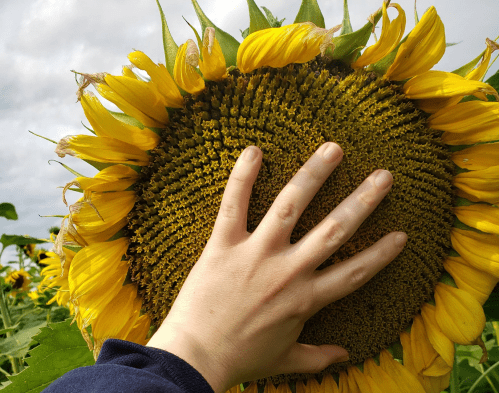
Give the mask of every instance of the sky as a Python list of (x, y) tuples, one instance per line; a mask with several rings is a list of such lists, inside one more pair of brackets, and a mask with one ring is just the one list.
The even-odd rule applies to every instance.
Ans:
[[(14, 1), (0, 0), (0, 202), (14, 203), (20, 220), (12, 221), (0, 217), (0, 233), (47, 238), (49, 226), (60, 225), (61, 218), (40, 216), (67, 214), (68, 209), (61, 200), (61, 187), (73, 179), (73, 175), (53, 160), (60, 161), (87, 176), (93, 176), (97, 171), (80, 160), (67, 156), (61, 160), (54, 152), (55, 145), (28, 132), (30, 131), (56, 141), (67, 135), (88, 134), (82, 124), (88, 124), (75, 94), (77, 88), (72, 70), (91, 73), (104, 71), (116, 75), (121, 73), (121, 67), (128, 63), (126, 55), (135, 49), (143, 51), (155, 62), (164, 62), (160, 17), (155, 0), (30, 0)], [(433, 69), (452, 71), (476, 57), (485, 47), (485, 37), (495, 39), (499, 34), (499, 0), (456, 1), (442, 0), (418, 0), (417, 9), (420, 16), (431, 5), (435, 6), (445, 26), (447, 42), (459, 44), (448, 48), (443, 58)], [(240, 31), (249, 26), (248, 8), (245, 0), (197, 0), (214, 24), (242, 41)], [(195, 36), (182, 17), (188, 21), (200, 32), (200, 27), (190, 1), (160, 0), (174, 39), (179, 45)], [(269, 8), (279, 19), (286, 18), (284, 24), (292, 23), (300, 6), (301, 0), (257, 0), (257, 5)], [(364, 25), (368, 16), (381, 6), (381, 0), (348, 0), (352, 25), (355, 30)], [(325, 18), (327, 28), (342, 23), (343, 0), (318, 0)], [(414, 26), (414, 0), (399, 0), (399, 4), (405, 9), (407, 17), (406, 33)], [(14, 258), (14, 247), (2, 255), (2, 265)], [(499, 61), (489, 69), (488, 77), (499, 69)], [(69, 200), (73, 204), (79, 195), (73, 195)], [(397, 15), (394, 9), (389, 16)]]

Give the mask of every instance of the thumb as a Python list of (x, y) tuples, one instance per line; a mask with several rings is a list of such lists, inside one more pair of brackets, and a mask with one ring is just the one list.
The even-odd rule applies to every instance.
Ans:
[(278, 373), (318, 373), (323, 370), (332, 363), (337, 363), (347, 361), (349, 357), (347, 350), (341, 347), (333, 345), (322, 345), (318, 346), (305, 344), (295, 343), (291, 349), (288, 355), (281, 365), (284, 370)]

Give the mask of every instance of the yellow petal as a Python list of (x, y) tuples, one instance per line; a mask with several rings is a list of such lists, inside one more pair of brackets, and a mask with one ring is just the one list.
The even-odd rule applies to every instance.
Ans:
[(499, 49), (499, 47), (497, 43), (487, 38), (486, 43), (487, 47), (480, 63), (476, 68), (472, 70), (466, 75), (466, 79), (475, 80), (482, 80), (488, 68), (491, 56), (491, 55), (495, 50)]
[(402, 38), (405, 28), (406, 20), (405, 13), (401, 7), (397, 4), (391, 4), (390, 7), (395, 7), (398, 12), (397, 18), (391, 23), (387, 13), (386, 2), (383, 2), (383, 6), (382, 10), (383, 16), (382, 32), (378, 41), (373, 45), (364, 50), (363, 54), (350, 66), (355, 69), (363, 67), (375, 63), (380, 60), (393, 50), (399, 43)]
[(478, 93), (492, 94), (497, 95), (497, 92), (488, 84), (478, 81), (468, 80), (456, 74), (440, 71), (428, 71), (414, 77), (404, 84), (404, 92), (407, 98), (414, 99), (445, 98), (456, 96), (472, 95)]
[(424, 389), (416, 377), (404, 366), (394, 359), (390, 353), (386, 350), (382, 350), (380, 353), (380, 366), (383, 371), (390, 376), (390, 377), (397, 385), (399, 389), (398, 392), (403, 393), (424, 393)]
[(419, 22), (400, 46), (393, 63), (387, 71), (385, 77), (391, 80), (403, 80), (416, 75), (421, 74), (429, 70), (440, 60), (444, 53), (446, 45), (444, 28), (443, 24), (434, 7), (432, 5), (424, 14)]
[(307, 389), (306, 388), (303, 380), (300, 380), (296, 382), (295, 389), (296, 389), (296, 393), (307, 393)]
[(156, 64), (146, 55), (140, 51), (134, 51), (127, 56), (133, 65), (142, 70), (147, 72), (151, 79), (151, 81), (157, 88), (157, 89), (162, 95), (165, 101), (166, 107), (176, 108), (180, 108), (184, 106), (184, 101), (178, 88), (170, 74), (164, 65), (160, 64)]
[(60, 140), (55, 151), (61, 158), (68, 154), (86, 160), (98, 161), (99, 162), (120, 164), (119, 163), (141, 166), (147, 165), (149, 161), (149, 157), (146, 152), (132, 145), (113, 138), (103, 137), (98, 137), (86, 135), (77, 135), (73, 136), (68, 136)]
[(477, 233), (476, 232), (453, 228), (451, 232), (451, 238), (452, 246), (460, 255), (464, 260), (472, 266), (480, 270), (487, 272), (495, 277), (499, 279), (499, 240), (497, 236)]
[(458, 174), (453, 178), (453, 184), (461, 190), (474, 197), (473, 202), (480, 201), (495, 204), (499, 202), (499, 166), (494, 166), (486, 169), (466, 172)]
[(461, 257), (447, 257), (443, 264), (446, 271), (450, 273), (459, 288), (466, 291), (471, 295), (482, 305), (485, 303), (497, 283), (498, 283), (499, 279), (495, 277), (487, 272), (479, 270), (471, 266)]
[(106, 84), (97, 84), (96, 89), (100, 95), (113, 103), (125, 113), (140, 121), (144, 126), (161, 128), (168, 124), (168, 115), (164, 99), (155, 86), (147, 82), (123, 76), (114, 76), (108, 75), (106, 78)]
[(139, 317), (124, 340), (134, 342), (141, 345), (146, 345), (148, 340), (147, 337), (150, 327), (151, 321), (150, 317), (146, 314)]
[(488, 144), (477, 145), (456, 152), (452, 154), (452, 159), (455, 164), (462, 168), (470, 170), (475, 170), (486, 169), (493, 166), (499, 166), (499, 143), (490, 143)]
[(128, 247), (128, 239), (121, 238), (113, 241), (102, 243), (98, 243), (85, 247), (76, 254), (71, 264), (68, 278), (70, 294), (70, 300), (73, 304), (77, 315), (80, 329), (82, 329), (90, 324), (102, 311), (107, 304), (119, 293), (128, 270), (127, 262), (121, 258), (125, 253)]
[[(267, 381), (264, 388), (264, 393), (276, 393), (277, 390), (273, 384), (268, 379)], [(258, 387), (257, 386), (256, 391), (258, 391)], [(257, 384), (253, 382), (255, 385)]]
[(416, 315), (414, 318), (410, 333), (413, 358), (413, 362), (417, 373), (427, 376), (437, 377), (449, 373), (452, 369), (452, 365), (448, 365), (437, 352), (429, 340), (426, 330), (426, 328), (421, 315)]
[[(348, 369), (349, 378), (353, 378), (361, 392), (364, 393), (381, 393), (381, 389), (373, 379), (369, 376), (362, 373), (357, 367), (353, 366)], [(387, 390), (382, 390), (385, 391)]]
[(320, 387), (320, 393), (339, 393), (338, 387), (335, 380), (334, 379), (331, 374), (326, 374), (323, 378)]
[(91, 203), (81, 200), (72, 205), (70, 209), (72, 221), (80, 228), (90, 231), (101, 231), (110, 227), (119, 221), (123, 220), (132, 209), (136, 199), (136, 195), (134, 191), (120, 191), (122, 192), (102, 193), (94, 193), (92, 197)]
[(199, 63), (199, 52), (195, 43), (190, 38), (187, 42), (179, 47), (177, 52), (173, 74), (174, 74), (174, 78), (179, 87), (191, 94), (196, 94), (204, 90), (205, 86), (205, 83), (203, 79), (196, 70)]
[(403, 347), (403, 357), (404, 367), (411, 373), (409, 374), (418, 379), (420, 385), (426, 393), (439, 393), (448, 387), (450, 378), (450, 372), (444, 376), (436, 377), (426, 376), (422, 374), (418, 374), (414, 365), (413, 360), (413, 349), (411, 345), (411, 339), (409, 334), (405, 332), (401, 332), (400, 337), (401, 343)]
[(202, 52), (202, 60), (199, 61), (199, 68), (206, 80), (219, 81), (227, 77), (226, 63), (219, 43), (215, 36), (215, 29), (211, 27), (207, 27), (204, 34)]
[(321, 387), (317, 380), (314, 378), (310, 378), (307, 380), (306, 391), (308, 393), (321, 393)]
[(128, 221), (126, 217), (122, 218), (122, 219), (111, 225), (100, 225), (100, 227), (96, 221), (95, 225), (83, 225), (82, 227), (78, 227), (77, 231), (79, 235), (83, 238), (88, 245), (90, 244), (104, 242), (108, 240), (118, 233), (122, 229), (126, 226)]
[(443, 135), (442, 139), (444, 143), (452, 145), (469, 144), (499, 140), (499, 104), (495, 102), (469, 101), (451, 107), (445, 108), (434, 114), (427, 120), (430, 127), (438, 130), (447, 131)]
[(340, 371), (339, 374), (339, 393), (362, 393), (355, 382), (354, 378), (350, 375), (349, 375), (344, 371)]
[(113, 117), (105, 107), (100, 102), (96, 96), (89, 92), (85, 92), (80, 99), (85, 114), (97, 136), (114, 138), (135, 146), (142, 150), (150, 150), (157, 146), (160, 139), (159, 135), (148, 129), (142, 129), (122, 122)]
[(469, 226), (477, 229), (483, 232), (499, 235), (499, 208), (485, 204), (474, 204), (469, 206), (460, 206), (454, 208), (454, 212), (459, 220)]
[(376, 382), (378, 386), (383, 386), (383, 392), (388, 393), (407, 393), (399, 388), (396, 383), (381, 367), (377, 365), (373, 359), (369, 358), (364, 361), (364, 373), (371, 378)]
[(137, 79), (138, 79), (137, 75), (132, 71), (133, 66), (131, 65), (127, 65), (129, 66), (123, 66), (122, 69), (122, 75), (130, 78)]
[(485, 316), (482, 307), (478, 301), (465, 291), (442, 283), (437, 283), (435, 290), (435, 301), (436, 303), (435, 316), (437, 322), (442, 331), (448, 338), (456, 343), (464, 345), (471, 345), (481, 334), (485, 326)]
[(94, 356), (97, 357), (104, 341), (109, 338), (125, 339), (138, 318), (141, 306), (141, 300), (137, 296), (137, 287), (133, 284), (128, 284), (120, 288), (118, 293), (102, 310), (92, 323), (92, 334), (94, 341)]
[(428, 338), (433, 347), (436, 351), (446, 363), (450, 367), (452, 368), (454, 361), (455, 348), (453, 343), (440, 329), (435, 318), (435, 306), (425, 303), (422, 307), (421, 314)]
[(125, 165), (113, 165), (102, 170), (96, 174), (93, 178), (83, 177), (77, 177), (74, 181), (78, 183), (79, 187), (83, 190), (96, 192), (119, 191), (123, 191), (135, 183), (139, 175), (135, 170)]
[(288, 384), (289, 383), (280, 383), (278, 387), (277, 388), (277, 393), (292, 393), (290, 388)]
[(268, 66), (276, 68), (281, 68), (292, 63), (304, 63), (309, 61), (321, 53), (324, 53), (328, 46), (332, 46), (332, 39), (334, 32), (340, 28), (336, 27), (328, 30), (320, 28), (309, 22), (305, 22), (274, 28), (270, 28), (257, 31), (246, 37), (238, 49), (237, 58), (237, 65), (240, 71), (247, 74), (257, 68)]

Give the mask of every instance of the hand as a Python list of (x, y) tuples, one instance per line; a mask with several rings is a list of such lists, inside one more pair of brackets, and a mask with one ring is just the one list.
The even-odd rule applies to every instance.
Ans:
[(256, 147), (247, 147), (237, 161), (228, 181), (213, 232), (199, 260), (192, 269), (167, 317), (147, 345), (168, 351), (185, 360), (200, 372), (217, 393), (222, 393), (239, 383), (284, 373), (317, 373), (332, 363), (348, 360), (347, 350), (334, 345), (305, 345), (296, 342), (307, 319), (326, 305), (347, 295), (364, 284), (397, 256), (404, 246), (407, 238), (405, 233), (395, 232), (387, 235), (369, 248), (349, 259), (321, 270), (315, 269), (347, 241), (388, 192), (392, 184), (392, 176), (388, 171), (377, 170), (318, 225), (295, 244), (290, 245), (290, 236), (299, 217), (326, 179), (342, 159), (342, 149), (337, 145), (330, 142), (322, 145), (297, 173), (280, 193), (254, 233), (247, 233), (247, 213), (251, 191), (261, 164), (262, 152)]

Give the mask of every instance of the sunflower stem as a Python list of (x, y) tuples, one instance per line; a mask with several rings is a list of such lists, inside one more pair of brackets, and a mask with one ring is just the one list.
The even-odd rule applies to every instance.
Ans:
[[(498, 393), (498, 392), (489, 376), (486, 376), (486, 379), (489, 384), (489, 385), (492, 389), (494, 393)], [(486, 371), (483, 365), (484, 364), (481, 364), (479, 365), (482, 373), (484, 373)]]
[[(0, 285), (0, 310), (5, 330), (6, 329), (10, 328), (12, 325), (7, 305), (5, 301), (3, 286)], [(9, 360), (11, 363), (13, 373), (16, 374), (19, 372), (19, 365), (17, 359), (12, 356), (8, 356)], [(8, 337), (12, 336), (12, 331), (7, 331), (6, 336)]]
[(451, 372), (450, 383), (450, 393), (459, 393), (459, 369), (457, 365), (457, 357), (455, 354), (454, 358), (454, 362), (453, 367)]
[(499, 362), (497, 362), (483, 373), (474, 383), (469, 390), (468, 393), (473, 393), (482, 381), (482, 380), (487, 378), (489, 373), (490, 373), (494, 370), (499, 367)]

